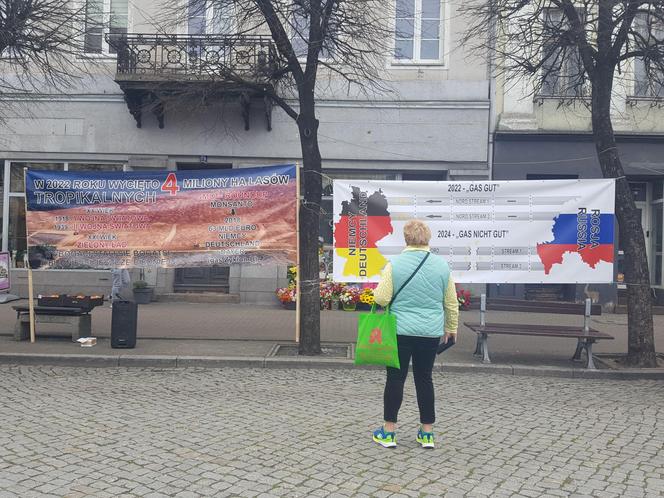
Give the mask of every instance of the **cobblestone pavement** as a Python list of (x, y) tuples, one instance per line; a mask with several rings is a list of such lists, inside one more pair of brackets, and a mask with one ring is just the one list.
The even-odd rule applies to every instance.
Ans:
[(381, 416), (383, 373), (378, 371), (211, 369), (99, 369), (31, 367), (0, 367), (0, 497), (63, 496), (178, 496), (414, 496), (664, 496), (664, 383), (573, 380), (476, 374), (436, 374), (439, 446), (434, 450), (421, 450), (414, 440), (417, 424), (416, 406), (411, 377), (405, 397), (397, 449), (383, 449), (370, 441), (369, 433)]

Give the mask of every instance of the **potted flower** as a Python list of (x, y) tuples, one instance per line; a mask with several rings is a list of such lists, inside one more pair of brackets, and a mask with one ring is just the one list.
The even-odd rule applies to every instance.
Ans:
[(339, 310), (342, 304), (341, 301), (341, 294), (349, 287), (344, 283), (330, 282), (331, 294), (331, 300), (332, 304), (331, 309), (335, 310)]
[(297, 274), (297, 266), (289, 266), (288, 268), (287, 275), (289, 286), (293, 286), (296, 284)]
[(133, 283), (133, 291), (134, 301), (138, 304), (147, 304), (151, 302), (153, 295), (153, 288), (149, 287), (147, 282), (144, 280), (138, 280)]
[(320, 293), (321, 309), (331, 309), (332, 295), (331, 282), (327, 281), (320, 281)]
[(296, 289), (294, 285), (286, 287), (276, 289), (276, 294), (283, 307), (286, 309), (295, 309), (296, 301)]
[(374, 296), (373, 289), (367, 287), (362, 290), (359, 297), (359, 301), (357, 304), (357, 309), (364, 310), (369, 310), (375, 302)]
[(344, 311), (354, 311), (356, 308), (356, 306), (360, 299), (360, 292), (357, 287), (347, 286), (339, 296), (339, 300), (343, 307)]
[(470, 308), (471, 296), (470, 291), (466, 290), (459, 288), (461, 289), (457, 289), (457, 299), (459, 306), (459, 310), (466, 310)]

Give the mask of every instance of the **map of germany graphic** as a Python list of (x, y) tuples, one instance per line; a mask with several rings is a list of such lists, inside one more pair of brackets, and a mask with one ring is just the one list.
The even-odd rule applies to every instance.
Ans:
[(377, 242), (394, 232), (392, 225), (386, 197), (380, 189), (371, 194), (356, 187), (352, 187), (352, 196), (350, 201), (343, 201), (340, 219), (335, 225), (334, 236), (337, 255), (345, 260), (343, 275), (367, 278), (380, 274), (387, 261), (377, 248)]

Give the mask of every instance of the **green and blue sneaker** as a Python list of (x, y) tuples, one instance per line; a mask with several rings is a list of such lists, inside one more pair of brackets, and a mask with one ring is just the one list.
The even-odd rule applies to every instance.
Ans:
[(417, 435), (417, 442), (420, 443), (423, 448), (434, 448), (434, 434), (431, 432), (425, 432), (420, 428)]
[(384, 447), (396, 447), (396, 437), (395, 432), (385, 432), (384, 428), (382, 427), (373, 432), (373, 441), (379, 444)]

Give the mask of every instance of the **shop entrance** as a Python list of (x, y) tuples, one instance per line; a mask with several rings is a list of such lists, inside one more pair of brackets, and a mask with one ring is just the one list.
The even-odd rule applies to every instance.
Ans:
[(175, 272), (174, 289), (175, 292), (214, 292), (229, 293), (229, 279), (230, 267), (195, 267), (193, 268), (177, 268)]
[[(229, 281), (230, 267), (194, 267), (192, 268), (179, 268), (175, 269), (174, 283), (174, 292), (210, 292), (229, 293)], [(177, 163), (177, 170), (221, 169), (231, 169), (233, 164), (227, 163), (217, 163), (213, 164), (202, 161), (195, 163)]]

